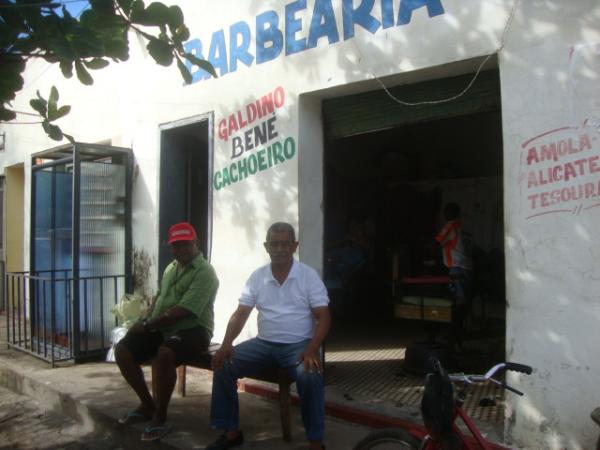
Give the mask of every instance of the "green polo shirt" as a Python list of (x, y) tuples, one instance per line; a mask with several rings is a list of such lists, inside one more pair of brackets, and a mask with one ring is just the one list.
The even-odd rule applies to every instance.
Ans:
[(198, 326), (202, 326), (212, 335), (214, 327), (214, 315), (213, 306), (219, 282), (213, 267), (205, 260), (202, 254), (198, 254), (195, 258), (182, 269), (177, 261), (171, 262), (165, 270), (161, 282), (160, 288), (151, 317), (152, 319), (162, 314), (166, 311), (176, 306), (182, 307), (193, 313), (171, 326), (159, 329), (164, 336), (169, 336), (177, 331), (192, 328)]

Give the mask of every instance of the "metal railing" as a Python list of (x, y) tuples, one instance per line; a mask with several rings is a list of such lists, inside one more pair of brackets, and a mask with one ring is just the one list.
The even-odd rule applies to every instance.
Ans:
[(78, 362), (89, 359), (97, 359), (104, 356), (110, 345), (110, 332), (118, 323), (111, 311), (125, 292), (127, 275), (92, 276), (73, 278), (68, 270), (53, 270), (31, 274), (27, 272), (11, 272), (5, 274), (4, 293), (4, 301), (6, 308), (8, 346), (26, 352), (49, 362), (54, 366), (57, 362), (71, 360)]

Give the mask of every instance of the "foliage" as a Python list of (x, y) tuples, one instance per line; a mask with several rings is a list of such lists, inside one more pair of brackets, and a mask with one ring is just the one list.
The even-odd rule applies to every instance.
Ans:
[[(192, 77), (185, 65), (184, 59), (216, 76), (214, 69), (210, 63), (184, 51), (183, 44), (189, 37), (189, 30), (185, 24), (182, 9), (175, 5), (167, 6), (159, 2), (154, 2), (146, 6), (142, 0), (89, 0), (89, 5), (78, 18), (73, 17), (64, 5), (50, 0), (0, 0), (0, 121), (9, 121), (15, 119), (17, 113), (9, 106), (23, 86), (23, 73), (29, 60), (37, 58), (59, 65), (64, 77), (71, 78), (74, 74), (83, 85), (93, 85), (92, 71), (104, 68), (112, 62), (126, 61), (129, 56), (129, 31), (133, 30), (146, 40), (146, 49), (158, 65), (168, 66), (175, 62), (185, 82), (190, 84)], [(53, 122), (67, 114), (71, 110), (69, 106), (58, 107), (58, 91), (53, 86), (46, 101), (38, 91), (37, 98), (30, 100), (31, 107), (41, 116), (43, 128), (52, 139), (61, 140), (64, 134)]]

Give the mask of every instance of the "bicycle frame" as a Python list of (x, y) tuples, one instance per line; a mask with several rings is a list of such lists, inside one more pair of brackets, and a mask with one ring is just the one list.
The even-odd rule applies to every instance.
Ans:
[[(462, 407), (457, 405), (455, 409), (455, 414), (453, 422), (453, 431), (460, 441), (461, 449), (468, 450), (510, 450), (509, 448), (492, 442), (485, 438), (481, 433), (475, 423), (463, 409)], [(419, 427), (415, 426), (408, 430), (415, 437), (422, 441), (420, 450), (439, 450), (441, 446), (440, 442), (433, 438), (424, 427)], [(470, 434), (466, 434), (461, 427), (457, 423), (459, 419), (466, 427)]]
[[(509, 448), (497, 443), (492, 442), (483, 436), (475, 422), (462, 407), (473, 384), (490, 381), (519, 395), (524, 395), (524, 393), (500, 380), (492, 377), (501, 370), (510, 370), (530, 375), (534, 369), (530, 366), (511, 362), (498, 363), (483, 375), (447, 374), (437, 359), (431, 357), (430, 364), (433, 369), (432, 376), (436, 375), (442, 379), (430, 378), (426, 379), (425, 391), (422, 403), (422, 413), (424, 421), (433, 428), (440, 430), (435, 433), (444, 433), (444, 437), (439, 436), (424, 426), (417, 424), (404, 425), (402, 431), (392, 429), (372, 432), (357, 444), (354, 450), (367, 449), (372, 449), (380, 443), (395, 443), (410, 448), (414, 448), (419, 444), (419, 450), (441, 450), (450, 446), (445, 434), (449, 433), (449, 426), (447, 413), (452, 407), (452, 447), (459, 443), (458, 450), (510, 450)], [(443, 388), (443, 383), (453, 383), (456, 389), (453, 400), (447, 396), (449, 392), (447, 384)], [(432, 402), (440, 401), (440, 408), (438, 412), (431, 406)], [(429, 392), (429, 398), (424, 396)]]
[[(474, 450), (510, 450), (506, 447), (492, 442), (488, 440), (482, 435), (474, 421), (470, 417), (463, 409), (462, 407), (456, 407), (456, 413), (453, 425), (453, 430), (460, 439), (465, 449)], [(460, 418), (471, 434), (471, 436), (466, 435), (457, 424), (457, 418)]]

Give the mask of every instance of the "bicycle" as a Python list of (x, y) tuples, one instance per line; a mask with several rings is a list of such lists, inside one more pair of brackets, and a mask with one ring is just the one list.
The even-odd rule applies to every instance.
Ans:
[[(396, 450), (400, 449), (431, 450), (461, 449), (476, 450), (508, 450), (508, 448), (490, 441), (484, 437), (473, 420), (468, 415), (462, 407), (473, 384), (491, 382), (522, 396), (522, 392), (492, 377), (503, 370), (509, 370), (531, 375), (532, 368), (526, 365), (508, 362), (496, 364), (483, 375), (448, 374), (437, 359), (432, 358), (429, 362), (432, 372), (427, 374), (421, 406), (424, 426), (416, 425), (409, 430), (402, 429), (382, 429), (371, 432), (355, 446), (353, 450)], [(458, 423), (459, 418), (470, 434), (465, 433)], [(455, 383), (459, 388), (454, 396)]]

